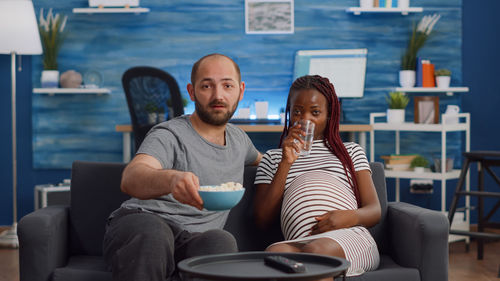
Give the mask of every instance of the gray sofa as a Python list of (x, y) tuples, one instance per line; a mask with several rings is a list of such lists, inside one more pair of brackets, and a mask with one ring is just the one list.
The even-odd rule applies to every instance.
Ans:
[[(71, 189), (71, 206), (52, 206), (38, 210), (23, 217), (19, 222), (18, 231), (20, 242), (20, 273), (21, 281), (61, 281), (111, 281), (111, 273), (106, 270), (102, 257), (102, 241), (106, 219), (109, 214), (128, 198), (119, 188), (124, 164), (114, 163), (80, 162), (73, 163)], [(347, 280), (402, 280), (407, 281), (418, 280), (433, 281), (448, 280), (448, 221), (442, 213), (425, 209), (405, 203), (387, 202), (384, 171), (381, 163), (371, 163), (374, 180), (382, 207), (382, 221), (370, 230), (378, 244), (381, 255), (381, 266), (376, 270)], [(272, 230), (264, 232), (258, 230), (253, 223), (252, 204), (254, 189), (253, 183), (256, 167), (246, 167), (245, 172), (245, 180), (244, 185), (247, 189), (241, 202), (231, 211), (225, 229), (234, 234), (241, 251), (249, 251), (262, 250), (271, 243), (282, 239), (278, 222)]]

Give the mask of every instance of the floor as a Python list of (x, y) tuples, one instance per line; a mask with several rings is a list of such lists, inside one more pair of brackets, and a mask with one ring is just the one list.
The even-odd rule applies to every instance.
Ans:
[[(469, 253), (466, 251), (464, 242), (456, 242), (450, 244), (449, 269), (449, 280), (458, 281), (472, 280), (479, 281), (500, 281), (498, 277), (500, 266), (500, 241), (496, 242), (490, 242), (485, 245), (484, 260), (476, 260), (476, 243), (471, 241)], [(19, 281), (18, 249), (0, 249), (0, 281)]]

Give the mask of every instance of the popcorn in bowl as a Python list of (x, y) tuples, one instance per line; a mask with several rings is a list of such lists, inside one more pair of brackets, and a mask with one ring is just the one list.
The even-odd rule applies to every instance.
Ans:
[(207, 210), (215, 211), (219, 211), (228, 210), (237, 205), (243, 196), (245, 190), (240, 183), (229, 182), (219, 185), (205, 186), (201, 186), (198, 191), (203, 201), (203, 207)]
[(199, 190), (202, 191), (234, 191), (241, 190), (244, 188), (243, 187), (240, 183), (232, 182), (228, 182), (220, 185), (212, 186), (200, 186)]

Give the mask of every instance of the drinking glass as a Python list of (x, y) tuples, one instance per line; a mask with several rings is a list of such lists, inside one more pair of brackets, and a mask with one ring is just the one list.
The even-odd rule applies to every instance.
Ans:
[(305, 120), (303, 119), (298, 121), (293, 125), (301, 124), (300, 129), (305, 132), (305, 136), (301, 134), (301, 138), (304, 142), (304, 143), (301, 148), (299, 154), (299, 156), (305, 156), (310, 154), (312, 147), (314, 136), (315, 123), (309, 120)]

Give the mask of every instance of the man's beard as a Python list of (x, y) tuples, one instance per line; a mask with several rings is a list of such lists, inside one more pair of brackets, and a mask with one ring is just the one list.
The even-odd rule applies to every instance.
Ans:
[(235, 112), (238, 105), (239, 101), (236, 102), (230, 110), (222, 114), (217, 114), (211, 113), (209, 108), (213, 105), (224, 105), (226, 109), (229, 107), (228, 104), (220, 101), (212, 101), (207, 105), (208, 109), (204, 107), (200, 104), (196, 98), (196, 95), (194, 95), (195, 99), (195, 110), (197, 114), (203, 122), (216, 126), (225, 125), (231, 118)]

